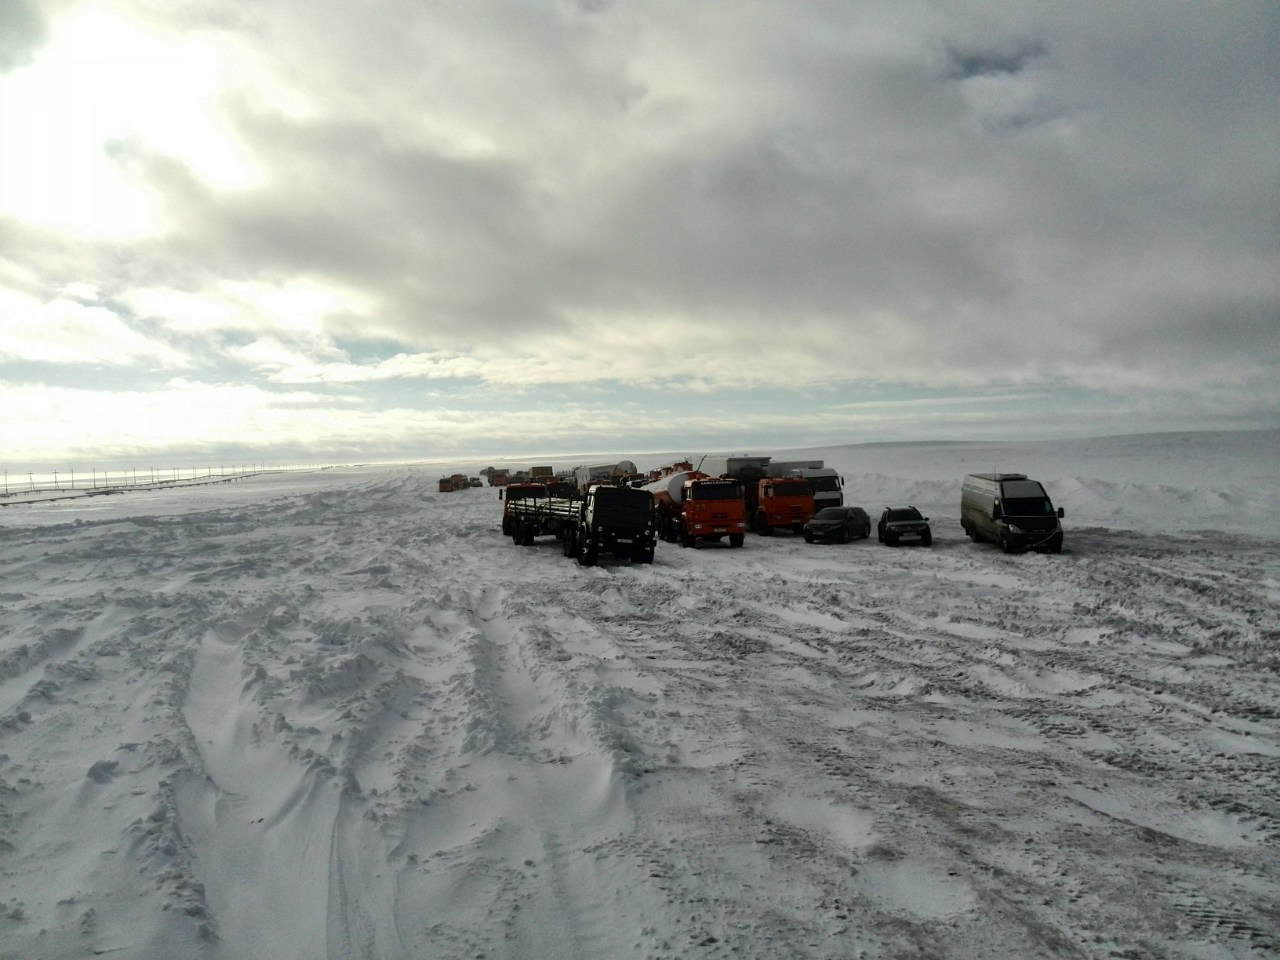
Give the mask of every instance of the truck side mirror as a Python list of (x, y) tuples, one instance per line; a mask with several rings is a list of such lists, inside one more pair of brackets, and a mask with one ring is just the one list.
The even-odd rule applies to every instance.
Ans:
[(1057, 508), (1057, 516), (1060, 520), (1065, 517), (1065, 513), (1064, 508)]
[(992, 511), (992, 521), (999, 521), (1002, 517), (1002, 508), (1000, 502), (996, 501), (993, 506)]

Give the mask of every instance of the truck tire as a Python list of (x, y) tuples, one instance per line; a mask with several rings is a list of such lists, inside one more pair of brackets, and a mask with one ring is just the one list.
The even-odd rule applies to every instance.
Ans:
[(501, 528), (503, 536), (508, 536), (512, 534), (511, 525), (511, 521), (509, 517), (504, 516), (502, 520)]
[(514, 545), (521, 546), (522, 538), (522, 523), (517, 518), (510, 523), (510, 534)]
[(576, 529), (570, 527), (565, 529), (562, 544), (562, 552), (564, 557), (568, 558), (572, 558), (575, 554), (577, 543)]
[(791, 525), (791, 529), (793, 534), (800, 535), (803, 533), (804, 525), (799, 523)]
[(598, 554), (596, 546), (589, 538), (582, 546), (577, 555), (578, 563), (582, 566), (587, 567), (594, 566), (597, 562), (598, 558)]
[(729, 544), (730, 548), (739, 548), (743, 547), (745, 540), (745, 534), (740, 533), (729, 534)]
[(680, 538), (681, 546), (687, 548), (696, 548), (697, 539), (685, 529), (682, 524)]

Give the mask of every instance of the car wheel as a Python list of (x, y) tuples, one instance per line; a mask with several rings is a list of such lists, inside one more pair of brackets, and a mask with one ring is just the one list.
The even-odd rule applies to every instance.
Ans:
[(869, 522), (864, 525), (862, 533), (862, 538), (869, 538), (871, 529)]
[(847, 544), (850, 540), (849, 532), (847, 527), (842, 527), (838, 535), (838, 542), (842, 544)]
[(810, 544), (814, 543), (814, 538), (813, 534), (805, 532), (804, 537), (806, 543)]
[(921, 538), (921, 545), (926, 547), (931, 546), (932, 540), (931, 533), (925, 533)]

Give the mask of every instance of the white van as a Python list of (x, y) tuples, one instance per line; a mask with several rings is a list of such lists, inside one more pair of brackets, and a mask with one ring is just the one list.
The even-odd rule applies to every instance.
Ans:
[(1062, 508), (1055, 510), (1047, 493), (1039, 482), (1017, 473), (967, 474), (962, 485), (961, 522), (964, 530), (974, 542), (986, 540), (999, 544), (1006, 554), (1031, 549), (1060, 553), (1064, 537), (1060, 521), (1065, 515)]

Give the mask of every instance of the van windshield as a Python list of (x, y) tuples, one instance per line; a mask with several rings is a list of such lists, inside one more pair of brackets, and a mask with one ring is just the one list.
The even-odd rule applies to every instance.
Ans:
[(1035, 498), (1021, 498), (1005, 499), (1002, 504), (1002, 511), (1005, 516), (1045, 516), (1053, 513), (1053, 509), (1049, 499), (1042, 497)]
[(1013, 499), (1024, 499), (1043, 498), (1046, 493), (1038, 481), (1030, 480), (1005, 480), (1002, 485), (1003, 498), (1007, 502)]

